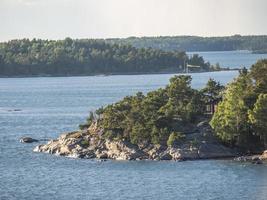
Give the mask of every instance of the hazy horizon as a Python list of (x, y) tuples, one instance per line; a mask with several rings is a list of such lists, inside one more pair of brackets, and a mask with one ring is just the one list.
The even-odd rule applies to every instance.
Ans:
[(245, 35), (267, 35), (267, 28), (265, 24), (267, 17), (265, 10), (267, 7), (267, 1), (263, 0), (223, 0), (219, 1), (209, 0), (168, 0), (164, 1), (156, 0), (70, 0), (1, 0), (0, 5), (0, 16), (1, 30), (0, 41), (7, 41), (13, 39), (32, 38), (49, 39), (62, 39), (69, 37), (77, 39), (84, 38), (93, 38), (97, 39), (137, 37), (192, 36), (212, 37), (231, 36), (236, 34)]
[(263, 35), (242, 35), (237, 33), (237, 34), (232, 35), (214, 36), (208, 36), (190, 35), (169, 35), (147, 36), (136, 36), (118, 37), (101, 38), (93, 37), (75, 38), (67, 36), (65, 38), (64, 36), (61, 38), (42, 38), (32, 37), (14, 38), (6, 40), (0, 40), (0, 42), (7, 42), (13, 40), (27, 39), (32, 40), (34, 39), (39, 40), (37, 39), (46, 40), (63, 40), (67, 38), (70, 38), (74, 40), (79, 39), (94, 39), (98, 40), (115, 39), (125, 39), (134, 37), (137, 38), (146, 38), (169, 37), (204, 37), (208, 38), (225, 37), (229, 37), (237, 35), (246, 36), (267, 36), (267, 34)]

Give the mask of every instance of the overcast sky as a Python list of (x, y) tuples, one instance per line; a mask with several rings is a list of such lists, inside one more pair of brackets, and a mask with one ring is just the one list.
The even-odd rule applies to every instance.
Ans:
[(17, 38), (28, 38), (59, 39), (67, 37), (78, 38), (100, 38), (142, 36), (179, 35), (220, 36), (237, 34), (246, 35), (257, 34), (267, 34), (267, 0), (0, 0), (0, 40), (4, 41)]

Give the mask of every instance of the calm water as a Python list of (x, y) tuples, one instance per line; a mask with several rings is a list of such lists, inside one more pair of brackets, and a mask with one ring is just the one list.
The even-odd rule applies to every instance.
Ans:
[[(38, 139), (51, 138), (56, 138), (61, 132), (75, 130), (79, 124), (83, 122), (89, 111), (106, 104), (117, 101), (126, 95), (134, 94), (138, 91), (146, 92), (166, 85), (171, 75), (136, 75), (132, 76), (82, 77), (40, 78), (0, 78), (0, 199), (40, 200), (55, 199), (65, 200), (78, 199), (186, 199), (257, 199), (262, 200), (267, 199), (267, 166), (247, 164), (226, 160), (217, 160), (178, 162), (167, 161), (155, 162), (144, 161), (128, 162), (116, 161), (98, 162), (94, 160), (78, 160), (32, 152), (33, 147), (38, 144), (19, 144), (19, 137), (27, 135)], [(225, 84), (238, 74), (235, 72), (221, 72), (219, 73), (211, 73), (193, 74), (193, 87), (198, 88), (203, 86), (210, 76)], [(21, 111), (14, 111), (14, 109), (21, 109)]]
[(195, 53), (200, 55), (203, 56), (203, 57), (205, 61), (209, 61), (212, 64), (220, 63), (220, 66), (233, 68), (237, 68), (244, 67), (248, 68), (258, 60), (261, 59), (267, 58), (267, 54), (253, 54), (249, 51), (213, 51), (211, 52), (188, 52), (189, 55), (191, 55)]

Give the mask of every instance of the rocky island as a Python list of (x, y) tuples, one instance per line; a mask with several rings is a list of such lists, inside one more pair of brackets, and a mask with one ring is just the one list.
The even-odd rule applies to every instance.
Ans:
[(193, 132), (185, 134), (183, 139), (175, 145), (171, 145), (149, 144), (140, 146), (132, 143), (126, 140), (115, 140), (107, 139), (103, 134), (104, 130), (97, 127), (97, 123), (95, 122), (86, 130), (77, 131), (63, 134), (56, 140), (52, 140), (46, 144), (37, 146), (34, 150), (36, 152), (41, 152), (76, 158), (93, 158), (104, 159), (127, 160), (142, 160), (146, 159), (153, 160), (186, 160), (199, 159), (222, 158), (232, 157), (237, 156), (237, 152), (221, 144), (214, 135), (209, 125), (205, 122), (199, 123), (195, 128)]
[(263, 60), (253, 65), (250, 72), (245, 69), (241, 70), (239, 76), (231, 83), (225, 87), (211, 78), (204, 89), (198, 90), (191, 88), (191, 77), (183, 75), (171, 77), (169, 85), (164, 88), (149, 92), (145, 95), (140, 92), (133, 96), (128, 96), (120, 101), (90, 113), (86, 123), (79, 126), (80, 130), (63, 134), (59, 138), (37, 146), (33, 151), (77, 158), (90, 158), (124, 160), (184, 160), (238, 157), (238, 161), (251, 161), (258, 163), (267, 158), (266, 145), (266, 121), (267, 103), (266, 84), (267, 60)]

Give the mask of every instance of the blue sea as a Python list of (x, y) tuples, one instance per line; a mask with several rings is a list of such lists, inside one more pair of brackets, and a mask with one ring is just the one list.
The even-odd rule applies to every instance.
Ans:
[[(58, 137), (60, 133), (77, 129), (79, 124), (83, 123), (89, 111), (116, 101), (127, 95), (131, 95), (139, 91), (146, 92), (165, 86), (174, 74), (163, 74), (159, 75), (126, 75), (104, 76), (72, 77), (8, 78), (0, 78), (0, 200), (7, 200), (17, 199), (22, 200), (45, 200), (50, 199), (55, 200), (90, 199), (129, 199), (158, 199), (162, 200), (177, 199), (183, 199), (187, 200), (198, 199), (203, 200), (220, 199), (252, 199), (267, 200), (267, 165), (255, 165), (248, 163), (241, 163), (230, 160), (209, 160), (178, 162), (172, 161), (105, 161), (74, 159), (39, 153), (34, 153), (32, 150), (38, 143), (26, 144), (19, 143), (20, 137), (25, 136), (46, 140)], [(192, 74), (192, 87), (197, 88), (202, 88), (209, 78), (214, 78), (223, 84), (227, 84), (238, 75), (238, 71), (223, 71), (225, 72), (202, 73)]]
[(251, 51), (243, 50), (239, 50), (241, 51), (222, 51), (202, 52), (186, 52), (191, 56), (194, 54), (198, 54), (204, 58), (204, 60), (209, 62), (214, 65), (218, 62), (221, 67), (238, 68), (242, 68), (243, 67), (250, 68), (257, 60), (267, 58), (267, 54), (252, 54)]

